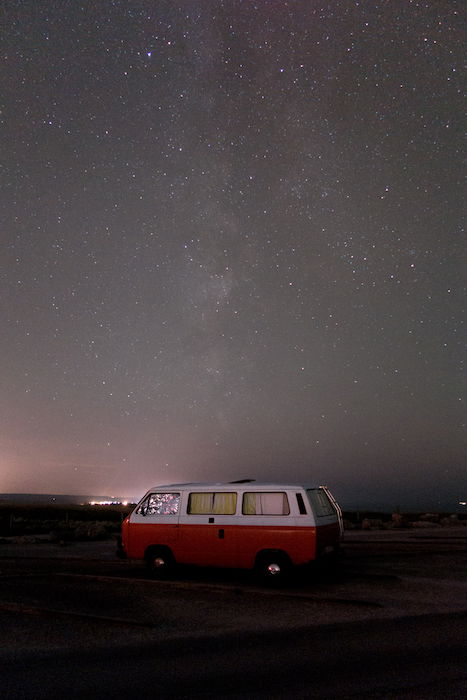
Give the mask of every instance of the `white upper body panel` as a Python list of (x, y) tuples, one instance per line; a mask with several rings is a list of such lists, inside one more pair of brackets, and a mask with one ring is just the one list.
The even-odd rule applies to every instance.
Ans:
[[(321, 487), (314, 484), (248, 481), (244, 480), (230, 483), (223, 482), (189, 483), (156, 485), (147, 492), (130, 516), (130, 522), (137, 523), (181, 524), (185, 523), (226, 525), (237, 524), (256, 526), (308, 526), (325, 525), (336, 521), (339, 517), (338, 507), (331, 498), (333, 505), (327, 513), (319, 511), (320, 505), (319, 500), (308, 498), (307, 490), (314, 492)], [(214, 505), (209, 512), (205, 512), (203, 500), (210, 496), (222, 500), (222, 506), (218, 511)]]

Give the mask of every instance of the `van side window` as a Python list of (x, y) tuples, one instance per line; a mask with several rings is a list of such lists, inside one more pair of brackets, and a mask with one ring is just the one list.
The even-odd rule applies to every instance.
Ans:
[(193, 492), (189, 494), (188, 508), (187, 512), (190, 514), (224, 514), (233, 515), (236, 511), (237, 493), (233, 492)]
[(175, 515), (179, 512), (180, 497), (180, 493), (152, 493), (136, 508), (136, 513), (144, 516), (151, 515)]
[(290, 511), (287, 495), (285, 492), (246, 492), (243, 497), (242, 512), (245, 515), (288, 515)]
[(308, 497), (315, 513), (317, 517), (323, 517), (333, 515), (337, 515), (334, 507), (330, 501), (326, 493), (321, 489), (309, 489), (307, 491)]
[(305, 505), (302, 494), (300, 493), (296, 493), (297, 502), (300, 514), (305, 514), (307, 513)]

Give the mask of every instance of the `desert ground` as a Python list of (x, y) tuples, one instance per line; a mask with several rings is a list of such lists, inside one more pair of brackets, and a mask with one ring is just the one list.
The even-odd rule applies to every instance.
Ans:
[(397, 530), (358, 530), (346, 532), (342, 560), (336, 568), (317, 567), (299, 572), (281, 587), (264, 586), (250, 572), (180, 568), (168, 580), (152, 580), (140, 563), (117, 560), (114, 540), (62, 543), (23, 538), (4, 538), (0, 544), (0, 671), (3, 697), (10, 700), (141, 697), (145, 698), (351, 698), (458, 699), (466, 697), (467, 679), (465, 634), (467, 617), (467, 526)]

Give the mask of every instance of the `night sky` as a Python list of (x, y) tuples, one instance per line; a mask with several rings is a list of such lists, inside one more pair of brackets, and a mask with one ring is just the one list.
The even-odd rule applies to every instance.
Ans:
[(344, 505), (445, 506), (466, 498), (465, 394), (462, 383), (465, 246), (463, 235), (461, 113), (462, 3), (445, 0), (306, 0), (8, 0), (1, 9), (1, 289), (0, 491), (138, 497), (154, 483), (250, 478), (326, 483)]

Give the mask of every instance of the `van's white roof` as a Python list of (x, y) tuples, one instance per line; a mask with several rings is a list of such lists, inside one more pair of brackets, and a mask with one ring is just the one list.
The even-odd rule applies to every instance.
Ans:
[(156, 492), (163, 490), (188, 489), (201, 489), (206, 490), (211, 488), (217, 491), (234, 491), (239, 488), (254, 491), (254, 490), (277, 489), (290, 489), (303, 488), (307, 489), (314, 488), (319, 488), (321, 485), (309, 482), (268, 482), (252, 480), (241, 480), (230, 482), (197, 482), (185, 483), (165, 484), (153, 486), (149, 491)]

